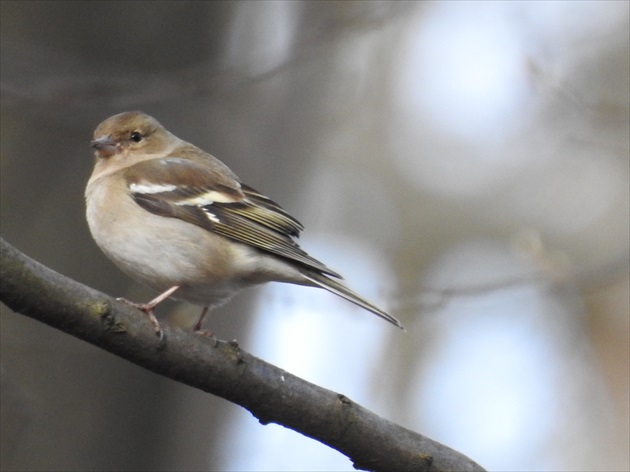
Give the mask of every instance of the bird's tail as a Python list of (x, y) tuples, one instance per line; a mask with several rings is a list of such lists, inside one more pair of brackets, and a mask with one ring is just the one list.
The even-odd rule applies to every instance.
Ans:
[(311, 271), (303, 271), (302, 275), (314, 285), (324, 289), (345, 299), (369, 311), (404, 330), (404, 328), (398, 320), (373, 304), (369, 302), (341, 283), (323, 274), (316, 273)]

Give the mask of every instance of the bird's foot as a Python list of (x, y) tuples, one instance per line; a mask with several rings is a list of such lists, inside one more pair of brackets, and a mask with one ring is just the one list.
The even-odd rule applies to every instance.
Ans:
[(202, 326), (206, 316), (209, 310), (209, 307), (204, 307), (197, 321), (193, 327), (193, 331), (201, 334), (202, 330)]
[(163, 341), (164, 335), (159, 323), (153, 312), (154, 308), (173, 294), (179, 287), (177, 284), (147, 303), (135, 303), (123, 298), (118, 298), (117, 300), (121, 301), (142, 311), (148, 315), (149, 319), (153, 325), (156, 333), (159, 337), (160, 343)]
[(202, 336), (212, 339), (214, 342), (214, 347), (218, 346), (218, 340), (213, 331), (211, 330), (202, 329), (202, 325), (209, 310), (209, 307), (204, 307), (197, 321), (193, 327), (193, 332)]
[(152, 302), (146, 303), (136, 303), (128, 300), (124, 298), (117, 298), (117, 300), (122, 302), (139, 310), (145, 313), (148, 317), (150, 321), (153, 325), (156, 333), (159, 337), (159, 341), (162, 342), (164, 337), (164, 333), (157, 319), (154, 314), (153, 310), (156, 306)]

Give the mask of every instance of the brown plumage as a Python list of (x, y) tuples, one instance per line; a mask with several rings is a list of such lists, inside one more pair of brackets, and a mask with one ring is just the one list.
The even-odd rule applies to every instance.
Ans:
[(256, 284), (273, 281), (320, 287), (340, 296), (402, 328), (398, 320), (352, 291), (339, 281), (339, 275), (301, 249), (295, 240), (304, 226), (271, 199), (242, 183), (226, 165), (211, 155), (171, 134), (153, 118), (140, 112), (127, 112), (108, 118), (96, 128), (92, 145), (96, 151), (96, 165), (86, 187), (87, 220), (96, 243), (123, 272), (162, 294), (148, 304), (133, 304), (148, 313), (157, 330), (162, 333), (153, 314), (154, 307), (169, 296), (203, 306), (202, 316), (195, 326), (198, 330), (208, 308), (222, 304), (243, 288)]

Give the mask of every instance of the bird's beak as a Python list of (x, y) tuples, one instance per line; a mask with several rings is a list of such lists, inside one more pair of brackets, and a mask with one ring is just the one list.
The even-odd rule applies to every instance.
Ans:
[(114, 139), (109, 136), (101, 136), (91, 141), (91, 146), (96, 149), (98, 157), (108, 157), (118, 152), (118, 148), (117, 143)]

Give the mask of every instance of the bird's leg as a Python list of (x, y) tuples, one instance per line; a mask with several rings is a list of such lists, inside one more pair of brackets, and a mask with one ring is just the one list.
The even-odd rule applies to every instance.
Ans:
[(202, 326), (206, 316), (209, 310), (209, 307), (205, 306), (207, 307), (204, 307), (197, 321), (193, 327), (193, 331), (197, 332), (201, 332)]
[(159, 323), (153, 312), (154, 308), (173, 294), (179, 287), (177, 284), (147, 303), (138, 303), (132, 302), (124, 298), (117, 298), (118, 301), (121, 301), (142, 311), (148, 315), (149, 319), (153, 325), (156, 333), (157, 333), (162, 341), (163, 333)]
[(214, 339), (215, 347), (217, 346), (218, 341), (213, 331), (201, 329), (206, 316), (209, 311), (209, 307), (205, 306), (203, 309), (197, 321), (193, 327), (194, 332), (203, 336), (208, 337)]

